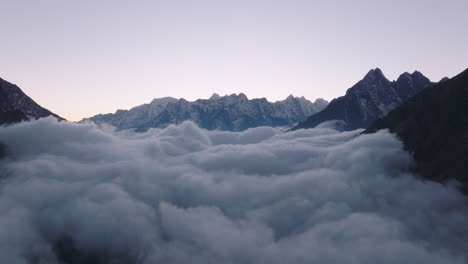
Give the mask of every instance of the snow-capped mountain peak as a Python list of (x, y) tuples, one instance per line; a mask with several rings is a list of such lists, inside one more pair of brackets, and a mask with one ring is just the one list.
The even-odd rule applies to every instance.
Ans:
[(321, 110), (326, 106), (327, 102), (320, 98), (313, 103), (303, 97), (288, 96), (285, 100), (272, 103), (265, 98), (250, 99), (243, 93), (229, 95), (221, 96), (214, 94), (208, 99), (201, 99), (191, 102), (182, 99), (166, 98), (153, 100), (151, 104), (146, 104), (135, 107), (129, 110), (120, 110), (113, 114), (98, 115), (82, 120), (81, 122), (107, 123), (115, 127), (120, 130), (125, 129), (134, 128), (141, 131), (154, 127), (158, 128), (165, 127), (171, 124), (177, 124), (186, 120), (190, 120), (196, 123), (201, 127), (208, 129), (212, 129), (236, 131), (241, 131), (251, 127), (264, 126), (291, 126), (298, 122), (302, 121), (312, 114), (316, 113)]
[(208, 100), (217, 100), (221, 99), (221, 96), (219, 94), (215, 93), (214, 92)]
[(177, 99), (172, 97), (164, 97), (162, 98), (157, 98), (152, 100), (150, 104), (153, 105), (164, 105), (170, 102), (174, 102), (178, 100)]

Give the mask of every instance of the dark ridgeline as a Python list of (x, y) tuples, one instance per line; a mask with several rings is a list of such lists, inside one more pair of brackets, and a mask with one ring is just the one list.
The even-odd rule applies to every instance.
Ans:
[(409, 100), (405, 103), (371, 125), (364, 133), (372, 133), (381, 129), (389, 129), (391, 133), (396, 133), (404, 143), (406, 149), (413, 154), (417, 163), (416, 171), (428, 179), (443, 182), (453, 178), (462, 183), (464, 192), (468, 194), (468, 69), (450, 80), (444, 80), (430, 88), (426, 89)]
[(61, 120), (64, 119), (48, 110), (42, 107), (33, 100), (22, 91), (19, 87), (0, 78), (0, 125), (19, 122), (31, 119), (37, 119), (42, 117), (53, 116)]
[(384, 75), (380, 69), (376, 68), (368, 72), (362, 80), (346, 91), (346, 95), (332, 100), (328, 106), (322, 111), (315, 114), (307, 118), (307, 120), (297, 125), (292, 130), (315, 127), (324, 121), (335, 120), (342, 120), (346, 122), (345, 130), (352, 130), (360, 128), (366, 128), (373, 122), (379, 118), (384, 116), (393, 109), (424, 89), (432, 85), (431, 81), (418, 71), (413, 72), (412, 74), (404, 73), (395, 81), (389, 81)]
[[(33, 119), (37, 119), (42, 117), (53, 116), (61, 120), (65, 120), (57, 115), (42, 107), (23, 92), (19, 87), (0, 78), (0, 125), (7, 125)], [(0, 142), (0, 159), (6, 155), (6, 147)]]

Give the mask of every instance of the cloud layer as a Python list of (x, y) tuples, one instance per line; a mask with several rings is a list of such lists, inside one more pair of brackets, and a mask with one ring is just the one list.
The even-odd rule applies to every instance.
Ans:
[(0, 257), (4, 263), (283, 263), (466, 263), (468, 255), (467, 199), (453, 188), (421, 180), (406, 171), (413, 162), (395, 137), (384, 131), (371, 135), (358, 136), (360, 131), (340, 133), (332, 128), (337, 124), (327, 124), (315, 129), (283, 133), (279, 129), (265, 127), (252, 129), (239, 133), (202, 130), (190, 122), (160, 130), (154, 129), (142, 134), (107, 131), (91, 125), (81, 125), (59, 122), (49, 118), (0, 129), (0, 142), (5, 142), (11, 155), (0, 163)]

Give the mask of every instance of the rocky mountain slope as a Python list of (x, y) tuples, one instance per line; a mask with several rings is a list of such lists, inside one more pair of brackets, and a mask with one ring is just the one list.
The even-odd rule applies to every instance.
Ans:
[(463, 184), (463, 191), (468, 194), (468, 69), (450, 80), (442, 81), (436, 85), (425, 90), (415, 96), (383, 118), (378, 120), (369, 127), (364, 133), (371, 133), (381, 129), (388, 129), (399, 136), (404, 143), (407, 150), (413, 153), (417, 164), (416, 170), (425, 177), (432, 180), (443, 181), (450, 179), (456, 179)]
[(290, 96), (284, 100), (272, 103), (263, 98), (250, 100), (243, 93), (224, 96), (220, 96), (215, 94), (208, 99), (200, 99), (192, 102), (182, 99), (177, 99), (168, 97), (153, 100), (151, 103), (138, 106), (129, 110), (119, 110), (113, 114), (101, 114), (83, 120), (80, 122), (93, 122), (97, 124), (107, 123), (115, 127), (120, 130), (133, 128), (139, 131), (144, 131), (150, 128), (161, 128), (166, 127), (171, 124), (178, 124), (187, 120), (191, 120), (204, 129), (214, 130), (241, 131), (252, 127), (265, 126), (291, 126), (301, 121), (303, 121), (309, 116), (320, 111), (325, 108), (328, 102), (322, 99), (318, 99), (313, 103), (302, 97), (301, 98)]
[(0, 124), (5, 124), (17, 122), (32, 119), (36, 119), (52, 115), (60, 119), (62, 119), (57, 115), (46, 109), (42, 107), (33, 100), (28, 96), (17, 86), (0, 78)]
[(307, 118), (307, 120), (297, 125), (293, 130), (304, 128), (311, 128), (316, 126), (325, 121), (334, 120), (342, 120), (346, 123), (345, 130), (353, 130), (359, 128), (366, 128), (377, 119), (384, 116), (390, 111), (424, 89), (432, 85), (431, 81), (418, 71), (411, 73), (404, 73), (400, 75), (396, 81), (389, 81), (384, 75), (380, 69), (376, 68), (368, 72), (363, 79), (347, 90), (346, 95), (332, 100), (328, 106), (322, 111)]

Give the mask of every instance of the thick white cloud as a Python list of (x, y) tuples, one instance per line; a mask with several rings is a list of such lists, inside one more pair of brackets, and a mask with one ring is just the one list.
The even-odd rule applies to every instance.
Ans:
[(107, 263), (467, 263), (468, 251), (468, 202), (464, 196), (452, 188), (432, 182), (424, 182), (407, 172), (412, 163), (409, 153), (402, 151), (402, 145), (395, 137), (384, 131), (375, 134), (359, 136), (359, 131), (341, 133), (333, 129), (337, 124), (326, 124), (318, 128), (285, 133), (275, 128), (257, 128), (238, 133), (201, 130), (190, 122), (142, 133), (104, 131), (91, 125), (79, 125), (47, 119), (0, 129), (0, 141), (8, 145), (9, 157), (1, 161), (0, 218), (0, 257), (3, 263)]

